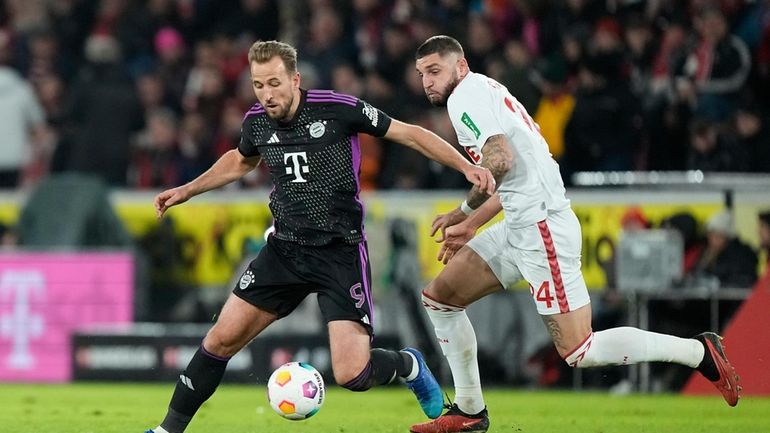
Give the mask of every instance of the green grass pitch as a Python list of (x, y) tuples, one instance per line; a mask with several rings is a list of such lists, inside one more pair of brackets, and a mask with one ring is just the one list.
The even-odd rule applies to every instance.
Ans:
[[(618, 397), (600, 393), (554, 392), (533, 392), (511, 389), (493, 389), (485, 391), (492, 424), (490, 432), (569, 433), (759, 433), (770, 432), (770, 398), (744, 397), (736, 408), (729, 408), (719, 397), (687, 397), (675, 395), (642, 395)], [(141, 433), (157, 424), (163, 415), (174, 384), (109, 384), (38, 385), (32, 384), (0, 384), (0, 433)], [(410, 424), (425, 420), (411, 394), (404, 388), (392, 387), (361, 393), (353, 393), (337, 387), (328, 389), (327, 398), (321, 411), (311, 419), (296, 422), (284, 420), (272, 412), (267, 403), (264, 388), (259, 386), (223, 385), (203, 407), (188, 429), (187, 433), (406, 433)]]

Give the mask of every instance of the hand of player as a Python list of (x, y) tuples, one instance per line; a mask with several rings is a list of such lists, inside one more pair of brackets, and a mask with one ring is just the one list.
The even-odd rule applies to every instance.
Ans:
[(475, 236), (476, 230), (475, 228), (468, 224), (463, 222), (447, 228), (445, 232), (445, 239), (441, 246), (437, 259), (445, 264), (447, 264), (456, 253), (460, 249)]
[(490, 170), (486, 168), (469, 164), (464, 171), (464, 174), (467, 180), (478, 187), (481, 191), (485, 191), (490, 196), (495, 193), (496, 187), (496, 182)]
[(445, 232), (446, 228), (457, 224), (465, 220), (467, 217), (458, 207), (449, 213), (439, 215), (433, 220), (430, 237), (433, 237), (437, 231), (441, 231), (440, 237), (436, 239), (436, 242), (443, 242), (446, 237)]
[(184, 203), (192, 197), (192, 193), (185, 185), (175, 188), (166, 190), (160, 193), (155, 197), (154, 202), (157, 217), (159, 220), (170, 207)]

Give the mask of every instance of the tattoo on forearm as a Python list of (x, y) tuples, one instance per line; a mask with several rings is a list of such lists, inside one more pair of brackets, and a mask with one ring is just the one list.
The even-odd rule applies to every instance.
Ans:
[[(488, 138), (482, 150), (483, 156), (481, 166), (489, 169), (497, 183), (500, 184), (505, 176), (511, 170), (513, 163), (513, 154), (504, 135), (498, 134)], [(467, 198), (467, 202), (470, 207), (475, 209), (482, 205), (490, 196), (485, 191), (481, 191), (478, 187), (474, 186), (470, 191)]]

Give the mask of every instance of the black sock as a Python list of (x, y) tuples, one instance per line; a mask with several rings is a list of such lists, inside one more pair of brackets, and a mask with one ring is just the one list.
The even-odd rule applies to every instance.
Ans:
[(720, 376), (719, 371), (714, 362), (709, 352), (709, 348), (704, 348), (704, 356), (702, 360), (696, 368), (697, 372), (698, 371), (709, 380), (713, 382), (719, 380)]
[(412, 358), (408, 354), (396, 351), (375, 348), (370, 351), (370, 360), (364, 369), (357, 377), (342, 385), (344, 387), (353, 391), (365, 391), (374, 386), (388, 384), (398, 376), (403, 377), (408, 376), (411, 371), (413, 362)]
[(160, 425), (170, 433), (182, 433), (200, 407), (214, 392), (221, 381), (229, 358), (222, 358), (209, 353), (201, 346), (196, 352), (186, 368), (181, 374), (170, 402), (168, 413)]
[(386, 384), (391, 382), (396, 376), (405, 377), (411, 373), (413, 363), (413, 359), (409, 354), (399, 351), (388, 350), (376, 348), (370, 351), (371, 362), (372, 366), (372, 375), (378, 379), (377, 384)]

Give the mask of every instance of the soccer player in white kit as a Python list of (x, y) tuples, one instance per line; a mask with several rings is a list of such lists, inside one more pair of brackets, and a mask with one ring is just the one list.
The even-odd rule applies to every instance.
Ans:
[[(438, 258), (447, 265), (422, 293), (423, 304), (434, 326), (437, 338), (451, 369), (455, 388), (455, 401), (442, 416), (434, 420), (412, 426), (410, 431), (419, 433), (485, 432), (490, 425), (480, 385), (475, 333), (465, 311), (466, 306), (486, 295), (505, 288), (522, 279), (529, 283), (532, 298), (562, 358), (573, 368), (631, 364), (648, 361), (672, 362), (695, 368), (715, 384), (731, 407), (736, 405), (739, 397), (738, 377), (725, 356), (720, 337), (714, 333), (704, 333), (692, 338), (680, 338), (625, 326), (592, 333), (590, 300), (581, 271), (581, 228), (566, 196), (558, 165), (551, 156), (537, 125), (522, 106), (503, 85), (486, 76), (470, 71), (460, 43), (448, 36), (433, 36), (417, 49), (416, 64), (427, 97), (434, 106), (446, 106), (459, 142), (474, 162), (491, 170), (497, 183), (497, 192), (492, 196), (474, 187), (460, 207), (433, 220), (433, 235), (440, 231), (439, 241), (443, 242)], [(502, 210), (505, 219), (475, 236), (475, 231)]]

